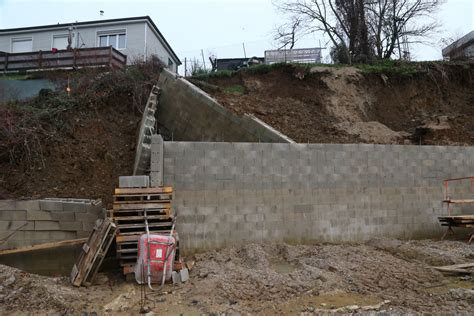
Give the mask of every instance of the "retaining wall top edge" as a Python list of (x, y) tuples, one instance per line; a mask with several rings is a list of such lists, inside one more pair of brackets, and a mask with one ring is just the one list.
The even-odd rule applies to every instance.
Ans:
[(164, 144), (199, 144), (203, 143), (210, 144), (272, 144), (285, 144), (293, 146), (308, 146), (327, 147), (344, 148), (345, 146), (350, 147), (373, 147), (374, 149), (379, 148), (405, 148), (416, 149), (414, 148), (423, 149), (446, 150), (456, 150), (460, 149), (467, 150), (474, 150), (474, 146), (461, 146), (439, 145), (411, 145), (389, 144), (381, 144), (359, 143), (289, 143), (283, 142), (279, 143), (271, 142), (250, 142), (246, 141), (238, 142), (229, 142), (195, 141), (165, 141)]

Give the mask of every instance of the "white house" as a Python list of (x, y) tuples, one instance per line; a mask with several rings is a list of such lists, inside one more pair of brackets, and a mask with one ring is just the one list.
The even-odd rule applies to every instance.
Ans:
[(13, 53), (41, 51), (49, 51), (53, 49), (66, 49), (70, 42), (71, 48), (86, 48), (111, 46), (126, 55), (128, 65), (137, 59), (143, 60), (153, 55), (158, 56), (169, 69), (175, 72), (181, 63), (178, 57), (149, 16), (136, 17), (71, 23), (28, 27), (5, 29), (0, 29), (0, 52)]
[(458, 59), (474, 59), (474, 31), (472, 31), (454, 42), (442, 50), (442, 54), (445, 59), (455, 60)]

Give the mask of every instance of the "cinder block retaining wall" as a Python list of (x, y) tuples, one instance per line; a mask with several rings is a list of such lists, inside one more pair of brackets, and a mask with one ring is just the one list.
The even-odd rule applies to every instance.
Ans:
[[(436, 218), (446, 212), (442, 209), (443, 189), (442, 180), (446, 178), (474, 175), (474, 147), (448, 147), (351, 144), (285, 144), (164, 142), (164, 184), (175, 188), (174, 206), (179, 214), (177, 226), (184, 250), (194, 251), (253, 241), (315, 242), (363, 241), (378, 236), (401, 238), (439, 237), (443, 231)], [(469, 183), (455, 187), (455, 194), (472, 196), (472, 190)]]
[(173, 140), (183, 141), (237, 141), (260, 142), (272, 142), (285, 143), (293, 141), (287, 137), (261, 121), (249, 115), (237, 116), (222, 106), (218, 102), (203, 91), (183, 78), (177, 78), (175, 74), (165, 69), (160, 75), (158, 86), (162, 89), (157, 110), (157, 120), (161, 125), (166, 127), (173, 136)]
[(87, 237), (92, 229), (96, 220), (100, 217), (104, 217), (101, 201), (86, 200), (78, 199), (43, 199), (39, 200), (0, 200), (0, 239), (4, 238), (17, 229), (22, 226), (6, 243), (0, 245), (0, 249), (5, 249), (33, 245), (42, 243)]

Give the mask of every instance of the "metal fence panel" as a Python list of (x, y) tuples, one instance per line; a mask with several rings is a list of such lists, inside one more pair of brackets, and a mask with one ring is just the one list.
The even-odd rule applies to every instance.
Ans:
[(265, 63), (268, 64), (279, 63), (283, 62), (316, 63), (321, 63), (321, 48), (304, 48), (300, 49), (291, 49), (273, 50), (269, 50), (265, 51)]

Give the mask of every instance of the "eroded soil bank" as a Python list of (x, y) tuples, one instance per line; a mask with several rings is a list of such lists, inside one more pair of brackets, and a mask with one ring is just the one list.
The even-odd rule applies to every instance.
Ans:
[(305, 143), (359, 143), (437, 145), (474, 145), (474, 130), (470, 118), (474, 113), (474, 63), (434, 63), (411, 63), (382, 67), (363, 65), (356, 67), (303, 66), (289, 65), (264, 65), (242, 70), (231, 74), (223, 73), (189, 79), (213, 96), (224, 106), (238, 114), (250, 113), (298, 142)]

